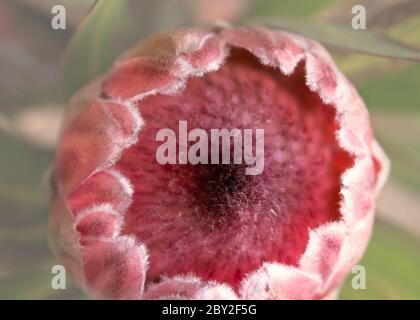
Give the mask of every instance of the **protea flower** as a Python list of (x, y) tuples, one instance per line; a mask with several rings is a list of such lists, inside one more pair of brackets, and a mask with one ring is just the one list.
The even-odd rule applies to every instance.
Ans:
[[(200, 29), (183, 29), (154, 36), (118, 60), (110, 71), (72, 99), (69, 114), (58, 148), (54, 172), (56, 191), (51, 220), (51, 232), (54, 251), (79, 284), (94, 297), (120, 299), (325, 299), (334, 295), (354, 264), (361, 258), (370, 237), (376, 197), (388, 174), (388, 161), (373, 136), (366, 107), (352, 85), (337, 69), (329, 55), (322, 46), (314, 41), (295, 34), (261, 28), (229, 28), (216, 30)], [(186, 120), (193, 128), (263, 128), (265, 133), (265, 167), (261, 175), (245, 175), (242, 166), (236, 164), (204, 165), (183, 164), (161, 165), (156, 160), (156, 132), (162, 128), (177, 128), (179, 120)]]

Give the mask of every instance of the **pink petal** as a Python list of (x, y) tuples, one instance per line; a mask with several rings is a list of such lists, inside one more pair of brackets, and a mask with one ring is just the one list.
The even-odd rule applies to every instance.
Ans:
[(316, 275), (310, 273), (306, 273), (296, 268), (274, 263), (266, 263), (259, 269), (248, 276), (242, 283), (241, 296), (245, 299), (268, 300), (281, 300), (286, 299), (299, 300), (310, 299), (314, 297), (317, 289), (321, 283), (321, 279), (317, 278)]
[(365, 251), (371, 236), (374, 214), (373, 209), (369, 214), (359, 221), (349, 229), (348, 229), (344, 243), (343, 243), (339, 258), (332, 273), (327, 281), (324, 283), (323, 288), (324, 293), (327, 293), (341, 284), (352, 268), (362, 257)]
[(278, 31), (274, 31), (264, 28), (234, 28), (224, 30), (221, 35), (225, 38), (230, 45), (248, 50), (253, 54), (260, 59), (261, 63), (272, 67), (279, 68), (284, 74), (288, 75), (292, 73), (298, 63), (304, 56), (304, 52), (301, 47), (296, 44), (290, 36), (286, 33)]
[(85, 244), (85, 239), (89, 240), (91, 238), (111, 238), (115, 236), (119, 231), (121, 227), (121, 220), (117, 213), (113, 211), (110, 207), (106, 206), (98, 206), (86, 211), (79, 214), (75, 223), (76, 229), (80, 235), (80, 240), (81, 244)]
[(102, 87), (105, 95), (115, 98), (122, 99), (141, 100), (146, 96), (160, 92), (165, 93), (174, 93), (184, 86), (185, 78), (190, 76), (199, 75), (217, 68), (223, 60), (225, 55), (219, 38), (212, 33), (207, 31), (186, 29), (176, 32), (164, 33), (146, 42), (132, 52), (125, 56), (124, 60), (117, 63), (111, 73), (106, 79)]
[(125, 211), (130, 205), (133, 191), (131, 184), (125, 177), (115, 170), (109, 170), (105, 171), (98, 171), (82, 182), (79, 187), (66, 198), (69, 207), (76, 216), (81, 211), (90, 207), (94, 204), (102, 204), (107, 203), (116, 211), (121, 212)]
[(136, 244), (134, 240), (128, 237), (120, 237), (112, 239), (93, 239), (85, 244), (83, 251), (83, 267), (88, 289), (93, 295), (100, 298), (123, 299), (139, 299), (142, 295), (147, 265), (147, 254), (145, 248)]
[(145, 299), (192, 299), (197, 293), (205, 285), (200, 279), (193, 276), (177, 276), (173, 278), (166, 278), (156, 284), (151, 284), (147, 289), (143, 297)]
[[(310, 236), (307, 248), (306, 248), (305, 252), (300, 261), (300, 269), (305, 272), (320, 275), (321, 279), (324, 283), (328, 281), (338, 262), (340, 257), (342, 247), (346, 237), (346, 228), (344, 222), (336, 222), (324, 225), (310, 232)], [(319, 291), (323, 291), (321, 287)]]
[[(65, 195), (74, 190), (79, 186), (81, 182), (96, 170), (108, 167), (117, 160), (121, 151), (132, 140), (132, 135), (137, 135), (134, 129), (131, 135), (126, 136), (127, 129), (119, 124), (115, 120), (105, 108), (109, 104), (98, 101), (94, 101), (85, 108), (69, 126), (65, 130), (61, 139), (57, 153), (56, 166), (56, 170), (58, 177), (60, 191)], [(116, 103), (108, 103), (114, 108)], [(129, 118), (127, 113), (123, 118)], [(135, 122), (134, 118), (129, 121)], [(121, 112), (125, 112), (122, 107)]]
[(194, 299), (201, 300), (237, 300), (238, 298), (236, 294), (232, 288), (227, 285), (223, 284), (214, 283), (210, 283), (198, 291), (195, 296)]

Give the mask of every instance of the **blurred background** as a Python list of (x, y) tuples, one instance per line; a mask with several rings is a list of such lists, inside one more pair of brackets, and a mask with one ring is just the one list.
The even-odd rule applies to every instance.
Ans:
[[(207, 24), (220, 18), (237, 24), (254, 21), (280, 26), (308, 34), (326, 43), (340, 69), (350, 78), (366, 101), (377, 137), (392, 161), (392, 174), (378, 202), (376, 221), (372, 239), (361, 264), (366, 267), (366, 290), (356, 290), (351, 288), (351, 275), (341, 291), (340, 299), (420, 299), (420, 0), (258, 0), (172, 0), (150, 1), (101, 0), (85, 19), (93, 0), (0, 0), (0, 299), (85, 299), (85, 295), (68, 281), (66, 290), (52, 290), (51, 285), (51, 267), (57, 263), (50, 253), (47, 236), (47, 225), (49, 210), (49, 193), (46, 181), (48, 169), (53, 159), (55, 142), (59, 131), (61, 117), (68, 97), (79, 87), (108, 68), (116, 56), (129, 46), (150, 34), (173, 27)], [(353, 16), (351, 10), (354, 4), (365, 5), (367, 17), (367, 30), (349, 32)], [(56, 3), (66, 7), (66, 30), (53, 30), (51, 26), (51, 9)]]

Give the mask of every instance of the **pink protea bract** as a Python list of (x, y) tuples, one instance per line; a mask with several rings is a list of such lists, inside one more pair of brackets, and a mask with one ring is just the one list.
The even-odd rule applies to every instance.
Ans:
[[(54, 170), (56, 190), (51, 219), (52, 246), (60, 261), (69, 269), (77, 283), (94, 297), (118, 299), (324, 299), (336, 292), (354, 264), (361, 258), (370, 237), (376, 197), (387, 176), (389, 165), (386, 157), (374, 139), (366, 107), (354, 88), (336, 67), (326, 50), (313, 40), (294, 34), (262, 28), (243, 27), (216, 30), (204, 29), (182, 29), (154, 36), (120, 58), (108, 73), (75, 96), (70, 103), (70, 112), (59, 143)], [(171, 128), (176, 131), (180, 120), (188, 121), (189, 128), (263, 128), (265, 141), (264, 170), (260, 175), (246, 175), (244, 166), (236, 164), (160, 164), (156, 161), (157, 133), (161, 128)]]

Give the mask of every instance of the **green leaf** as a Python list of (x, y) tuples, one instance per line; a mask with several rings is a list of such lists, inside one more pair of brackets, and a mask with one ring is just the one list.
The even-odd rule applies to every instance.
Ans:
[(128, 0), (97, 0), (93, 5), (89, 13), (78, 28), (67, 48), (62, 67), (63, 77), (64, 93), (67, 98), (88, 82), (108, 69), (114, 60), (121, 51), (122, 42), (125, 42), (124, 31), (128, 28), (124, 18), (128, 8)]
[(312, 20), (300, 19), (294, 19), (279, 17), (280, 18), (257, 20), (252, 21), (274, 28), (286, 30), (304, 35), (319, 41), (327, 45), (341, 49), (353, 51), (366, 54), (396, 59), (416, 61), (420, 63), (420, 50), (376, 34), (366, 30), (354, 30), (350, 27), (329, 25), (324, 24)]
[(274, 0), (262, 0), (258, 1), (255, 1), (254, 6), (247, 16), (255, 18), (260, 17), (264, 17), (276, 15), (284, 15), (296, 17), (308, 16), (313, 15), (318, 12), (324, 9), (330, 5), (338, 1), (334, 0), (312, 0), (310, 1), (304, 0), (282, 1)]

